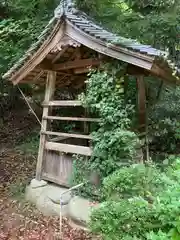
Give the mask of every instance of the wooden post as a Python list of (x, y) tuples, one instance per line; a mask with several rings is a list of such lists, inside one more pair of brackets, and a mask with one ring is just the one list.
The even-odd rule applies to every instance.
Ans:
[(140, 75), (138, 76), (137, 77), (138, 96), (138, 113), (139, 121), (140, 131), (142, 132), (144, 131), (145, 133), (146, 127), (146, 95), (145, 84), (143, 75)]
[(146, 154), (146, 161), (149, 161), (149, 152), (148, 135), (148, 127), (147, 123), (146, 108), (146, 88), (144, 79), (143, 75), (140, 75), (138, 76), (137, 77), (138, 96), (138, 111), (139, 119), (140, 133), (146, 133), (142, 135), (145, 137), (145, 141), (146, 149), (145, 148)]
[[(46, 88), (45, 93), (45, 102), (47, 102), (51, 101), (54, 95), (56, 78), (56, 72), (50, 71), (48, 71), (47, 76)], [(42, 134), (41, 133), (40, 138), (39, 148), (38, 157), (36, 171), (36, 179), (40, 181), (41, 180), (43, 161), (44, 154), (44, 150), (46, 139), (46, 135)], [(47, 126), (48, 120), (44, 117), (47, 117), (49, 113), (49, 106), (44, 106), (43, 109), (42, 121), (41, 132), (47, 130)]]

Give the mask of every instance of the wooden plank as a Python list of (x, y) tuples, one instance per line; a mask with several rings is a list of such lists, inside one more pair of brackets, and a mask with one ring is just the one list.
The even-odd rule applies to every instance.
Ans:
[(83, 59), (71, 61), (66, 62), (62, 64), (55, 64), (52, 66), (52, 70), (57, 71), (72, 69), (78, 68), (85, 67), (97, 66), (100, 65), (101, 61), (99, 59), (95, 59), (91, 58), (89, 59)]
[(88, 147), (73, 145), (59, 143), (47, 142), (46, 142), (45, 146), (46, 150), (50, 150), (62, 152), (69, 153), (78, 154), (80, 155), (91, 156), (92, 152), (92, 149)]
[[(41, 135), (40, 140), (39, 146), (38, 157), (36, 171), (36, 178), (37, 180), (41, 180), (42, 166), (43, 165), (44, 149), (46, 139), (46, 135)], [(53, 97), (55, 88), (56, 74), (55, 72), (49, 71), (47, 75), (47, 79), (45, 95), (45, 101), (50, 101)], [(47, 129), (47, 125), (48, 121), (46, 119), (42, 119), (42, 122), (41, 131), (46, 131)], [(43, 117), (48, 115), (49, 111), (49, 107), (48, 106), (43, 108)]]
[(69, 139), (69, 137), (65, 137), (59, 136), (60, 137), (55, 137), (49, 140), (52, 142), (54, 142), (63, 141)]
[(68, 133), (56, 132), (47, 131), (43, 131), (40, 133), (46, 135), (59, 136), (72, 138), (87, 139), (91, 139), (93, 138), (89, 135), (75, 134)]
[(45, 106), (49, 106), (56, 107), (56, 106), (58, 107), (63, 106), (61, 107), (66, 106), (82, 106), (82, 105), (81, 101), (43, 101), (45, 102), (41, 105)]
[(67, 182), (60, 179), (56, 177), (52, 176), (51, 175), (47, 173), (43, 173), (42, 175), (42, 179), (47, 181), (55, 183), (61, 186), (68, 187), (70, 187)]
[(44, 119), (53, 120), (68, 121), (73, 121), (88, 122), (100, 122), (100, 119), (94, 118), (89, 118), (73, 117), (67, 117), (51, 116), (45, 116)]

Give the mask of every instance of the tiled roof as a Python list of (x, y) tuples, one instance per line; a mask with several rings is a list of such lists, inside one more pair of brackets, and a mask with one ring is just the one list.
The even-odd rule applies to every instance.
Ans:
[(106, 30), (101, 26), (97, 24), (84, 13), (76, 9), (70, 0), (66, 0), (66, 4), (64, 7), (61, 2), (58, 6), (54, 12), (54, 17), (50, 21), (41, 34), (38, 38), (37, 42), (35, 42), (20, 60), (2, 77), (9, 78), (27, 62), (30, 58), (38, 49), (47, 38), (53, 29), (58, 20), (62, 18), (62, 16), (78, 28), (88, 34), (107, 43), (113, 43), (113, 45), (128, 49), (135, 52), (139, 52), (140, 54), (148, 56), (153, 57), (167, 56), (167, 52), (161, 51), (154, 48), (149, 45), (145, 45), (141, 44), (135, 40), (130, 39), (119, 36)]
[(145, 45), (140, 43), (135, 40), (122, 37), (110, 32), (106, 30), (102, 27), (96, 24), (84, 14), (80, 12), (76, 14), (68, 13), (67, 11), (67, 19), (80, 29), (83, 31), (96, 38), (108, 42), (112, 42), (114, 45), (121, 46), (134, 51), (151, 56), (157, 56), (166, 55), (167, 53), (154, 48), (149, 45)]

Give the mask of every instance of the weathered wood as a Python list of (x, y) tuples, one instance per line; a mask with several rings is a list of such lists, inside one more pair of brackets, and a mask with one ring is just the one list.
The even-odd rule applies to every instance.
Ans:
[(59, 107), (63, 106), (61, 107), (66, 106), (82, 106), (82, 105), (81, 101), (44, 101), (42, 105), (45, 106)]
[(50, 65), (50, 63), (43, 63), (40, 65), (43, 69), (57, 71), (67, 70), (72, 69), (84, 67), (99, 66), (101, 62), (99, 59), (95, 59), (91, 58), (89, 59), (81, 59), (72, 61), (64, 62), (66, 63), (56, 64)]
[[(146, 126), (146, 90), (145, 83), (143, 75), (139, 76), (137, 78), (138, 96), (138, 102), (139, 118), (139, 125), (143, 125)], [(145, 131), (147, 130), (142, 128), (141, 131)]]
[(40, 133), (46, 135), (59, 136), (73, 138), (87, 139), (91, 139), (93, 138), (89, 135), (75, 134), (67, 133), (57, 132), (47, 131), (43, 131)]
[[(53, 72), (49, 71), (47, 75), (47, 79), (45, 95), (45, 101), (49, 102), (53, 97), (55, 88), (56, 74), (57, 73)], [(37, 164), (36, 171), (36, 179), (39, 180), (41, 179), (42, 168), (43, 162), (44, 148), (46, 139), (46, 135), (41, 135), (40, 138), (39, 148)], [(42, 122), (41, 131), (46, 131), (47, 129), (47, 125), (48, 121), (46, 119), (42, 119)], [(48, 106), (43, 108), (43, 117), (48, 115), (49, 111), (49, 107)]]
[(54, 64), (53, 66), (53, 70), (56, 71), (60, 71), (65, 70), (78, 68), (85, 67), (97, 66), (100, 65), (101, 61), (99, 59), (95, 59), (92, 58), (88, 59), (83, 59), (71, 61), (65, 63), (59, 64)]
[(54, 142), (63, 141), (69, 139), (69, 137), (65, 137), (59, 136), (60, 137), (55, 137), (49, 140), (52, 142)]
[(92, 149), (88, 147), (73, 145), (59, 143), (47, 142), (46, 141), (45, 148), (48, 150), (57, 151), (67, 153), (79, 154), (80, 155), (91, 156), (92, 152)]
[(59, 184), (68, 187), (69, 182), (70, 184), (70, 179), (72, 175), (73, 167), (73, 160), (71, 154), (66, 154), (59, 152), (46, 150), (45, 153), (45, 161), (43, 165), (42, 179)]
[(173, 76), (170, 68), (168, 69), (169, 68), (163, 69), (165, 68), (161, 68), (156, 64), (154, 63), (151, 69), (151, 74), (160, 78), (164, 81), (168, 83), (169, 84), (173, 84), (177, 83), (178, 85), (178, 83), (177, 79)]
[(67, 117), (51, 116), (45, 116), (44, 119), (53, 120), (68, 121), (74, 121), (89, 122), (100, 122), (100, 119), (94, 118), (89, 118), (73, 117)]
[(60, 179), (56, 177), (52, 176), (51, 175), (47, 173), (43, 173), (42, 178), (42, 179), (50, 182), (55, 183), (61, 186), (69, 188), (70, 187), (68, 183), (67, 182)]
[(78, 68), (74, 69), (74, 73), (76, 74), (80, 74), (87, 73), (91, 70), (87, 68), (87, 67), (85, 68)]

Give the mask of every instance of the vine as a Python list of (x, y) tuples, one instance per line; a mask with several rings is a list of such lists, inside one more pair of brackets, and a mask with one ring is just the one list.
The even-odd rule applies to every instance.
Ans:
[[(93, 153), (91, 157), (88, 161), (84, 159), (76, 157), (74, 168), (76, 170), (74, 174), (74, 180), (76, 183), (82, 181), (88, 177), (92, 172), (99, 176), (100, 181), (107, 176), (125, 164), (132, 164), (138, 141), (135, 133), (131, 131), (135, 110), (134, 106), (129, 100), (125, 98), (124, 87), (124, 78), (126, 65), (113, 62), (113, 63), (105, 65), (102, 70), (94, 70), (90, 72), (86, 83), (87, 85), (87, 89), (86, 93), (79, 96), (79, 98), (83, 103), (84, 107), (88, 108), (92, 114), (94, 114), (101, 119), (99, 126), (96, 126), (96, 131), (92, 132), (93, 140), (92, 139)], [(95, 194), (99, 197), (100, 190), (95, 189), (91, 186), (82, 189), (81, 195), (85, 193), (89, 196)]]

